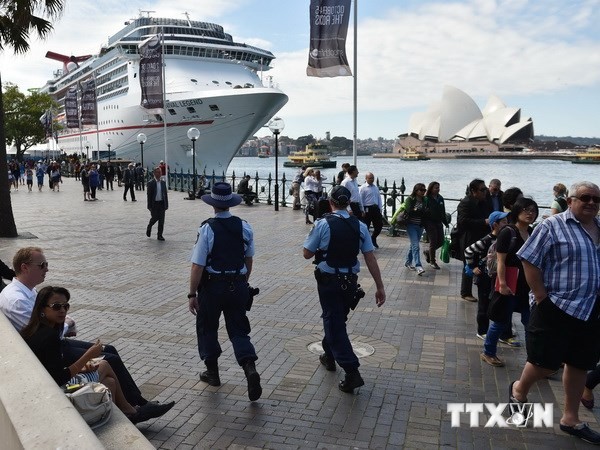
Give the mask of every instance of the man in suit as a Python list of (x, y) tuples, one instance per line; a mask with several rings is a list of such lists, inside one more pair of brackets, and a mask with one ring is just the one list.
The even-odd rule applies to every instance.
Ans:
[(106, 168), (105, 175), (106, 183), (106, 187), (107, 191), (108, 189), (113, 190), (113, 183), (115, 175), (115, 170), (111, 163), (109, 162), (108, 161)]
[(129, 163), (128, 167), (125, 171), (123, 175), (123, 181), (125, 188), (123, 196), (123, 201), (127, 201), (126, 195), (129, 190), (131, 194), (131, 201), (136, 201), (134, 192), (135, 174), (134, 163)]
[(165, 212), (168, 208), (168, 198), (167, 189), (165, 181), (161, 179), (161, 171), (160, 167), (156, 167), (153, 172), (154, 177), (155, 178), (148, 182), (147, 189), (147, 207), (151, 214), (151, 218), (147, 227), (146, 234), (150, 238), (153, 225), (158, 221), (158, 230), (157, 239), (160, 241), (164, 241), (163, 233), (165, 214)]
[(486, 194), (486, 202), (490, 211), (503, 211), (503, 192), (501, 189), (501, 181), (497, 179), (492, 179), (489, 183), (488, 190)]

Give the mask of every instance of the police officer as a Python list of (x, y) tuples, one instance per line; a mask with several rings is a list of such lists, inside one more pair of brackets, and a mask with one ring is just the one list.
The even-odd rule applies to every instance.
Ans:
[(328, 371), (336, 371), (336, 361), (345, 371), (345, 379), (339, 382), (339, 389), (344, 392), (352, 393), (354, 389), (365, 384), (358, 370), (359, 362), (352, 349), (346, 329), (346, 322), (349, 311), (355, 307), (362, 292), (357, 285), (357, 277), (360, 267), (357, 257), (360, 250), (363, 254), (367, 267), (376, 284), (376, 303), (378, 307), (384, 304), (386, 296), (378, 264), (373, 252), (374, 248), (366, 225), (347, 212), (351, 195), (349, 190), (342, 186), (335, 186), (330, 193), (329, 201), (333, 212), (318, 220), (304, 242), (303, 256), (308, 259), (316, 255), (315, 275), (321, 305), (324, 330), (323, 347), (324, 353), (318, 358)]
[(251, 330), (249, 321), (246, 315), (246, 309), (249, 299), (249, 290), (248, 279), (251, 272), (254, 252), (253, 231), (249, 224), (229, 212), (229, 208), (238, 205), (243, 200), (240, 196), (232, 193), (231, 184), (223, 182), (218, 182), (213, 185), (212, 192), (201, 197), (204, 202), (214, 207), (215, 217), (203, 222), (199, 229), (191, 260), (190, 290), (188, 295), (190, 312), (195, 315), (199, 354), (206, 365), (206, 371), (201, 373), (200, 379), (212, 386), (220, 386), (218, 359), (222, 352), (218, 339), (219, 318), (223, 311), (227, 331), (238, 363), (244, 369), (248, 386), (248, 396), (251, 401), (259, 399), (262, 393), (260, 378), (255, 366), (257, 356), (249, 336)]

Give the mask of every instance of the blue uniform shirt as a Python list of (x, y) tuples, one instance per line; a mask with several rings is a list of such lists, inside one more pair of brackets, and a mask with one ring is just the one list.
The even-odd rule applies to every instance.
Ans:
[[(214, 232), (208, 223), (200, 226), (196, 243), (192, 251), (190, 261), (197, 265), (205, 267), (209, 273), (216, 273), (210, 266), (206, 267), (207, 258), (212, 250), (214, 243)], [(253, 231), (251, 225), (245, 221), (242, 221), (242, 229), (243, 233), (245, 257), (254, 257), (254, 252)], [(233, 215), (228, 211), (224, 211), (215, 213), (215, 218), (228, 218)], [(240, 270), (240, 274), (247, 274), (247, 267), (245, 266)]]
[[(306, 238), (303, 247), (314, 253), (318, 250), (327, 250), (330, 239), (330, 229), (326, 219), (321, 218), (317, 220), (314, 226)], [(360, 241), (359, 248), (362, 253), (372, 252), (374, 249), (370, 235), (366, 226), (363, 222), (359, 222)], [(335, 269), (329, 266), (325, 260), (316, 265), (318, 269), (326, 273), (335, 273)], [(337, 210), (334, 214), (344, 218), (349, 218), (349, 213), (345, 210)], [(357, 274), (360, 270), (360, 264), (358, 261), (352, 269), (352, 273)], [(340, 272), (345, 272), (345, 269), (340, 269)]]

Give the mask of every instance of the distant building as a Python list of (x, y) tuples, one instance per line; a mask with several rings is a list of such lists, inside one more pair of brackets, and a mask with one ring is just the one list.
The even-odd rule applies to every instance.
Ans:
[(535, 137), (532, 118), (521, 119), (521, 109), (512, 107), (508, 107), (495, 95), (491, 95), (482, 112), (474, 100), (461, 90), (445, 85), (441, 101), (435, 103), (426, 111), (413, 114), (410, 119), (408, 132), (399, 136), (395, 151), (411, 150), (434, 153), (451, 152), (519, 150)]

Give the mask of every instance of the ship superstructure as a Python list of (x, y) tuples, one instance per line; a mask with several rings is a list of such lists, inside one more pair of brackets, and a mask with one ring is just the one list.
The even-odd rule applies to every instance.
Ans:
[[(96, 80), (98, 126), (85, 124), (80, 128), (64, 128), (59, 132), (58, 147), (69, 155), (74, 152), (97, 157), (108, 150), (106, 142), (109, 138), (114, 157), (137, 161), (141, 160), (141, 149), (136, 137), (140, 132), (148, 135), (144, 147), (144, 166), (153, 166), (165, 158), (172, 171), (192, 171), (192, 145), (186, 134), (189, 127), (195, 127), (201, 132), (196, 144), (196, 171), (202, 173), (221, 175), (241, 145), (268, 121), (287, 101), (287, 96), (274, 86), (262, 86), (262, 73), (268, 70), (274, 57), (271, 52), (242, 43), (237, 43), (218, 24), (180, 19), (141, 17), (125, 24), (124, 28), (109, 39), (108, 45), (102, 48), (99, 55), (84, 57), (66, 57), (49, 52), (46, 56), (63, 61), (64, 66), (41, 90), (53, 96), (60, 105), (64, 105), (65, 94), (72, 87), (91, 78)], [(139, 77), (139, 45), (156, 34), (162, 38), (164, 61), (165, 109), (159, 113), (149, 112), (140, 106), (141, 92)], [(57, 115), (64, 120), (64, 109)], [(166, 126), (166, 159), (165, 153), (165, 122)]]

